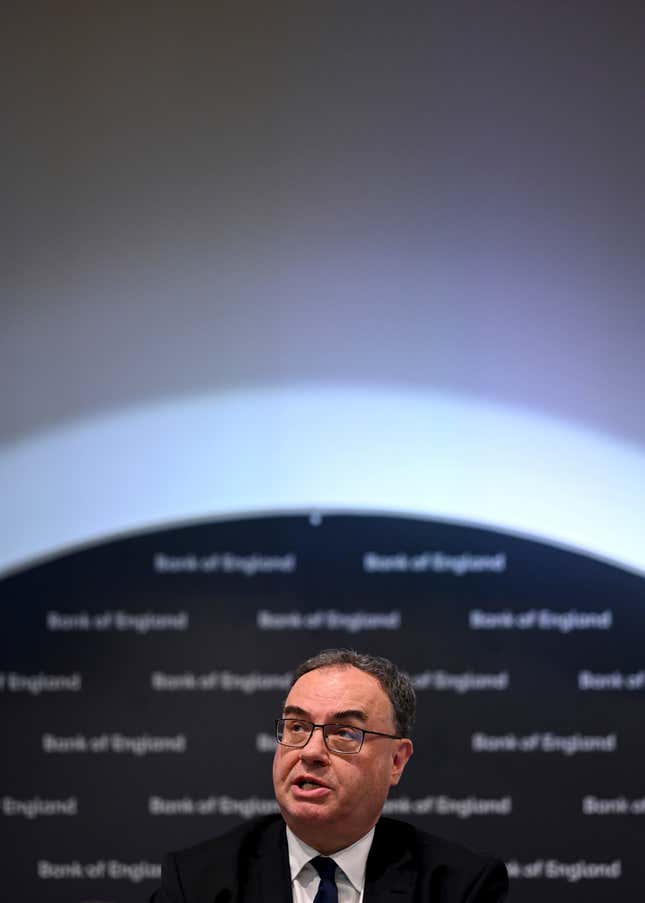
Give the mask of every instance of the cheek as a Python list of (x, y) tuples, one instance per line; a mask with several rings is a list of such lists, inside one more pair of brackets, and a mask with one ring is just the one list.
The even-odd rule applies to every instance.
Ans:
[(336, 763), (335, 775), (339, 789), (347, 795), (354, 796), (360, 794), (365, 787), (369, 786), (370, 781), (366, 779), (368, 775), (362, 763), (343, 759)]
[(284, 779), (291, 769), (295, 760), (293, 754), (286, 751), (281, 747), (279, 745), (274, 755), (273, 762), (273, 770), (272, 768), (274, 782), (276, 782)]
[(388, 760), (374, 761), (370, 774), (370, 783), (374, 791), (385, 794), (391, 785), (391, 764)]

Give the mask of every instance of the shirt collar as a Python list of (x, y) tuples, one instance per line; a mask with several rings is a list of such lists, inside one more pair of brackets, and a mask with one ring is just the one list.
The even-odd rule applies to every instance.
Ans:
[[(349, 846), (335, 853), (331, 856), (359, 894), (363, 888), (367, 858), (372, 844), (375, 828), (373, 827), (368, 833)], [(287, 825), (286, 829), (290, 869), (292, 881), (296, 879), (304, 867), (316, 856), (321, 855), (320, 852), (305, 843), (293, 833)]]

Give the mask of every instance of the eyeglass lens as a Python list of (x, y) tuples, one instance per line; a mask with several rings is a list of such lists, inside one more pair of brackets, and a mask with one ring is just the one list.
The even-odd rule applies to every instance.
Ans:
[[(353, 753), (360, 750), (363, 740), (363, 732), (360, 728), (339, 724), (326, 724), (323, 728), (323, 734), (327, 747), (333, 751), (343, 753)], [(294, 747), (302, 747), (309, 741), (314, 729), (314, 723), (298, 719), (280, 719), (277, 724), (277, 738), (280, 743)]]

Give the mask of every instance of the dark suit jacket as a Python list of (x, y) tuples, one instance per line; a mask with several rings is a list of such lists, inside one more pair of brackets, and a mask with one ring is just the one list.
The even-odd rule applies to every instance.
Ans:
[[(377, 824), (373, 842), (367, 861), (364, 903), (498, 903), (505, 899), (508, 883), (505, 866), (499, 861), (481, 857), (460, 846), (421, 831), (407, 823), (382, 817)], [(162, 869), (162, 886), (151, 898), (150, 903), (291, 903), (290, 876), (285, 826), (281, 816), (267, 816), (239, 826), (222, 836), (165, 857)]]

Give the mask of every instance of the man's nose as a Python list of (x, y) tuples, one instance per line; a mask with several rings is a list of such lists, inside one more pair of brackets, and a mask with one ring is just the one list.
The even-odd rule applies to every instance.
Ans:
[(318, 726), (313, 729), (312, 734), (308, 742), (301, 750), (301, 758), (307, 760), (329, 759), (329, 752), (326, 745), (323, 734), (323, 728)]

